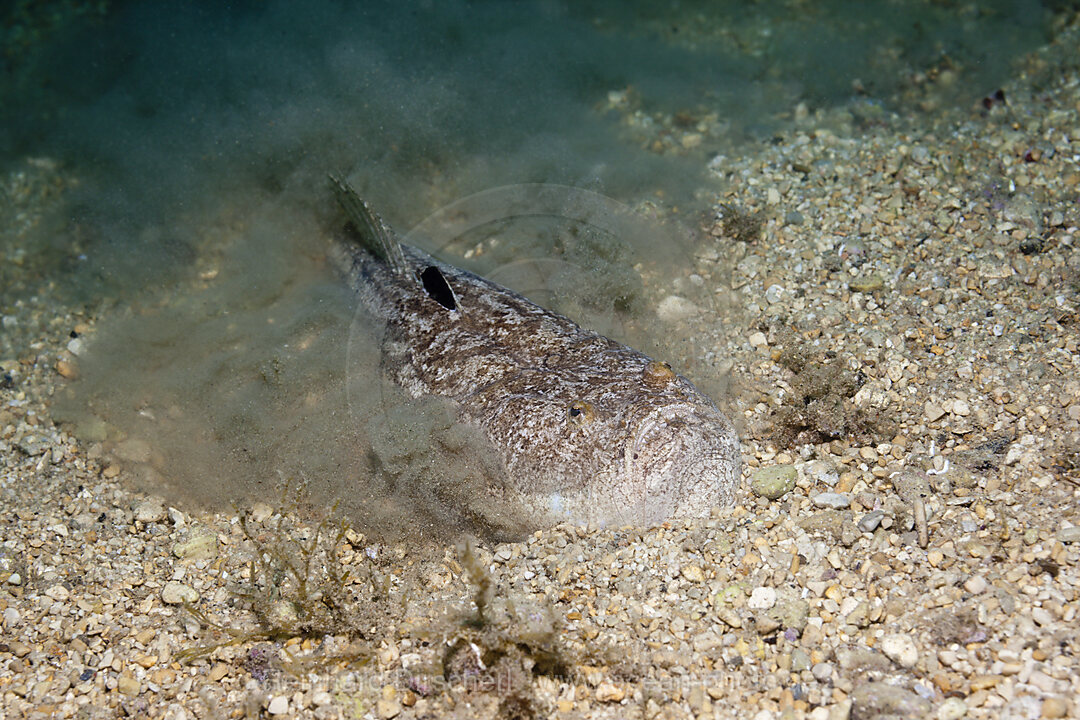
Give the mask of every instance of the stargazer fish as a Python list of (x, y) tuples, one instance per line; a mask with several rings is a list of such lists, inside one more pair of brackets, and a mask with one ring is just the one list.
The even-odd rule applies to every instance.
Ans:
[(452, 402), (461, 422), (477, 425), (501, 459), (505, 473), (490, 497), (476, 497), (474, 502), (514, 502), (527, 531), (564, 522), (593, 526), (652, 525), (674, 517), (705, 517), (713, 507), (732, 503), (741, 473), (740, 445), (731, 423), (704, 394), (665, 363), (581, 327), (569, 319), (538, 306), (521, 295), (401, 243), (394, 231), (341, 179), (331, 176), (332, 184), (351, 224), (332, 254), (369, 313), (385, 324), (381, 361), (392, 379), (411, 397), (439, 396)]

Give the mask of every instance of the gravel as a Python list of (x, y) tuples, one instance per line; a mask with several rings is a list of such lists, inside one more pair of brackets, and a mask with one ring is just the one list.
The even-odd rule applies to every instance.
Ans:
[[(948, 718), (1067, 717), (1080, 713), (1080, 638), (1076, 631), (1080, 591), (1080, 373), (1078, 367), (1080, 80), (1075, 63), (1076, 31), (1065, 30), (1055, 44), (1025, 60), (1003, 92), (1010, 102), (964, 109), (929, 126), (882, 113), (877, 124), (860, 128), (847, 110), (802, 112), (798, 127), (762, 148), (709, 163), (724, 189), (716, 204), (762, 213), (762, 232), (754, 242), (726, 238), (720, 221), (703, 228), (714, 244), (691, 270), (716, 291), (721, 311), (684, 317), (717, 357), (734, 361), (729, 411), (742, 429), (748, 491), (733, 508), (648, 529), (553, 528), (514, 543), (474, 549), (378, 545), (353, 532), (335, 546), (350, 589), (371, 606), (347, 634), (267, 637), (243, 588), (258, 552), (252, 541), (284, 528), (299, 538), (312, 538), (314, 527), (264, 502), (249, 510), (254, 532), (245, 535), (236, 513), (179, 509), (138, 493), (99, 443), (81, 444), (49, 419), (49, 398), (78, 368), (71, 337), (92, 334), (94, 319), (61, 308), (45, 290), (2, 312), (0, 406), (0, 494), (5, 509), (0, 546), (0, 715), (7, 717), (314, 717), (499, 717), (515, 712), (572, 717)], [(782, 354), (795, 346), (851, 374), (850, 394), (835, 396), (847, 420), (811, 442), (791, 444), (779, 410), (792, 397), (795, 378)], [(126, 458), (146, 458), (154, 451), (133, 441), (116, 449)], [(208, 656), (184, 663), (179, 652), (221, 642)], [(916, 507), (927, 519), (921, 543)]]

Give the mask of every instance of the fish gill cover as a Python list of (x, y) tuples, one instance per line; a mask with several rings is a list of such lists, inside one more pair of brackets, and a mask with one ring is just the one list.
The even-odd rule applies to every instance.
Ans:
[[(3, 76), (0, 80), (0, 163), (11, 172), (58, 167), (42, 191), (56, 194), (55, 211), (24, 234), (5, 238), (0, 293), (5, 304), (46, 285), (104, 318), (64, 410), (87, 439), (103, 439), (147, 470), (149, 485), (171, 482), (203, 500), (257, 494), (280, 478), (301, 477), (331, 497), (348, 490), (358, 505), (374, 507), (400, 489), (362, 484), (373, 456), (402, 469), (390, 481), (413, 493), (430, 479), (429, 437), (445, 450), (450, 474), (482, 473), (485, 456), (436, 404), (405, 410), (377, 380), (378, 357), (346, 358), (347, 337), (368, 331), (376, 348), (378, 327), (355, 329), (348, 292), (323, 262), (331, 230), (340, 219), (324, 183), (326, 170), (344, 172), (400, 231), (435, 213), (416, 242), (454, 262), (530, 292), (541, 303), (677, 363), (697, 361), (697, 348), (677, 348), (651, 325), (652, 306), (686, 271), (694, 249), (683, 235), (659, 243), (648, 230), (624, 237), (599, 223), (545, 214), (512, 213), (459, 227), (440, 209), (506, 184), (557, 183), (597, 190), (637, 208), (686, 217), (711, 203), (720, 187), (705, 171), (709, 158), (776, 132), (797, 103), (830, 104), (851, 96), (854, 81), (881, 102), (903, 102), (906, 72), (944, 59), (980, 94), (1014, 53), (1043, 39), (1045, 14), (1038, 2), (985, 2), (979, 12), (951, 3), (788, 3), (684, 3), (659, 13), (646, 3), (485, 2), (184, 4), (156, 2), (71, 3), (13, 3), (5, 19)], [(369, 403), (349, 406), (345, 384), (370, 376)]]

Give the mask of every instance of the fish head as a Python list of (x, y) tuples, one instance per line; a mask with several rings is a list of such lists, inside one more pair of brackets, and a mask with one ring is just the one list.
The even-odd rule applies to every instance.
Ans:
[[(742, 467), (740, 445), (732, 425), (707, 397), (664, 364), (663, 385), (627, 383), (627, 388), (613, 392), (611, 387), (600, 389), (588, 400), (570, 405), (571, 422), (580, 425), (584, 435), (596, 438), (591, 453), (596, 459), (578, 494), (572, 499), (562, 493), (552, 493), (550, 511), (573, 523), (605, 527), (654, 525), (672, 518), (706, 517), (713, 507), (731, 504), (734, 499)], [(590, 451), (583, 447), (575, 452), (575, 457), (589, 457)]]
[(498, 441), (507, 469), (507, 485), (536, 519), (536, 527), (565, 523), (598, 527), (649, 526), (674, 518), (707, 516), (712, 508), (733, 502), (741, 472), (741, 454), (735, 430), (710, 399), (666, 365), (626, 349), (605, 366), (595, 360), (584, 367), (542, 369), (514, 375), (516, 392), (508, 393), (504, 384), (492, 383), (482, 391), (493, 395), (482, 403), (489, 413), (481, 422)]

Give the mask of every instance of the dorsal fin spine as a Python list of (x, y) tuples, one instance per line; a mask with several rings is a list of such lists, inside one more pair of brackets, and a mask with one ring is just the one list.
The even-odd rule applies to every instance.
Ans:
[(409, 269), (401, 245), (394, 232), (382, 219), (356, 192), (343, 177), (329, 174), (329, 178), (334, 189), (339, 203), (358, 232), (361, 245), (372, 254), (389, 265), (395, 274), (405, 274)]

